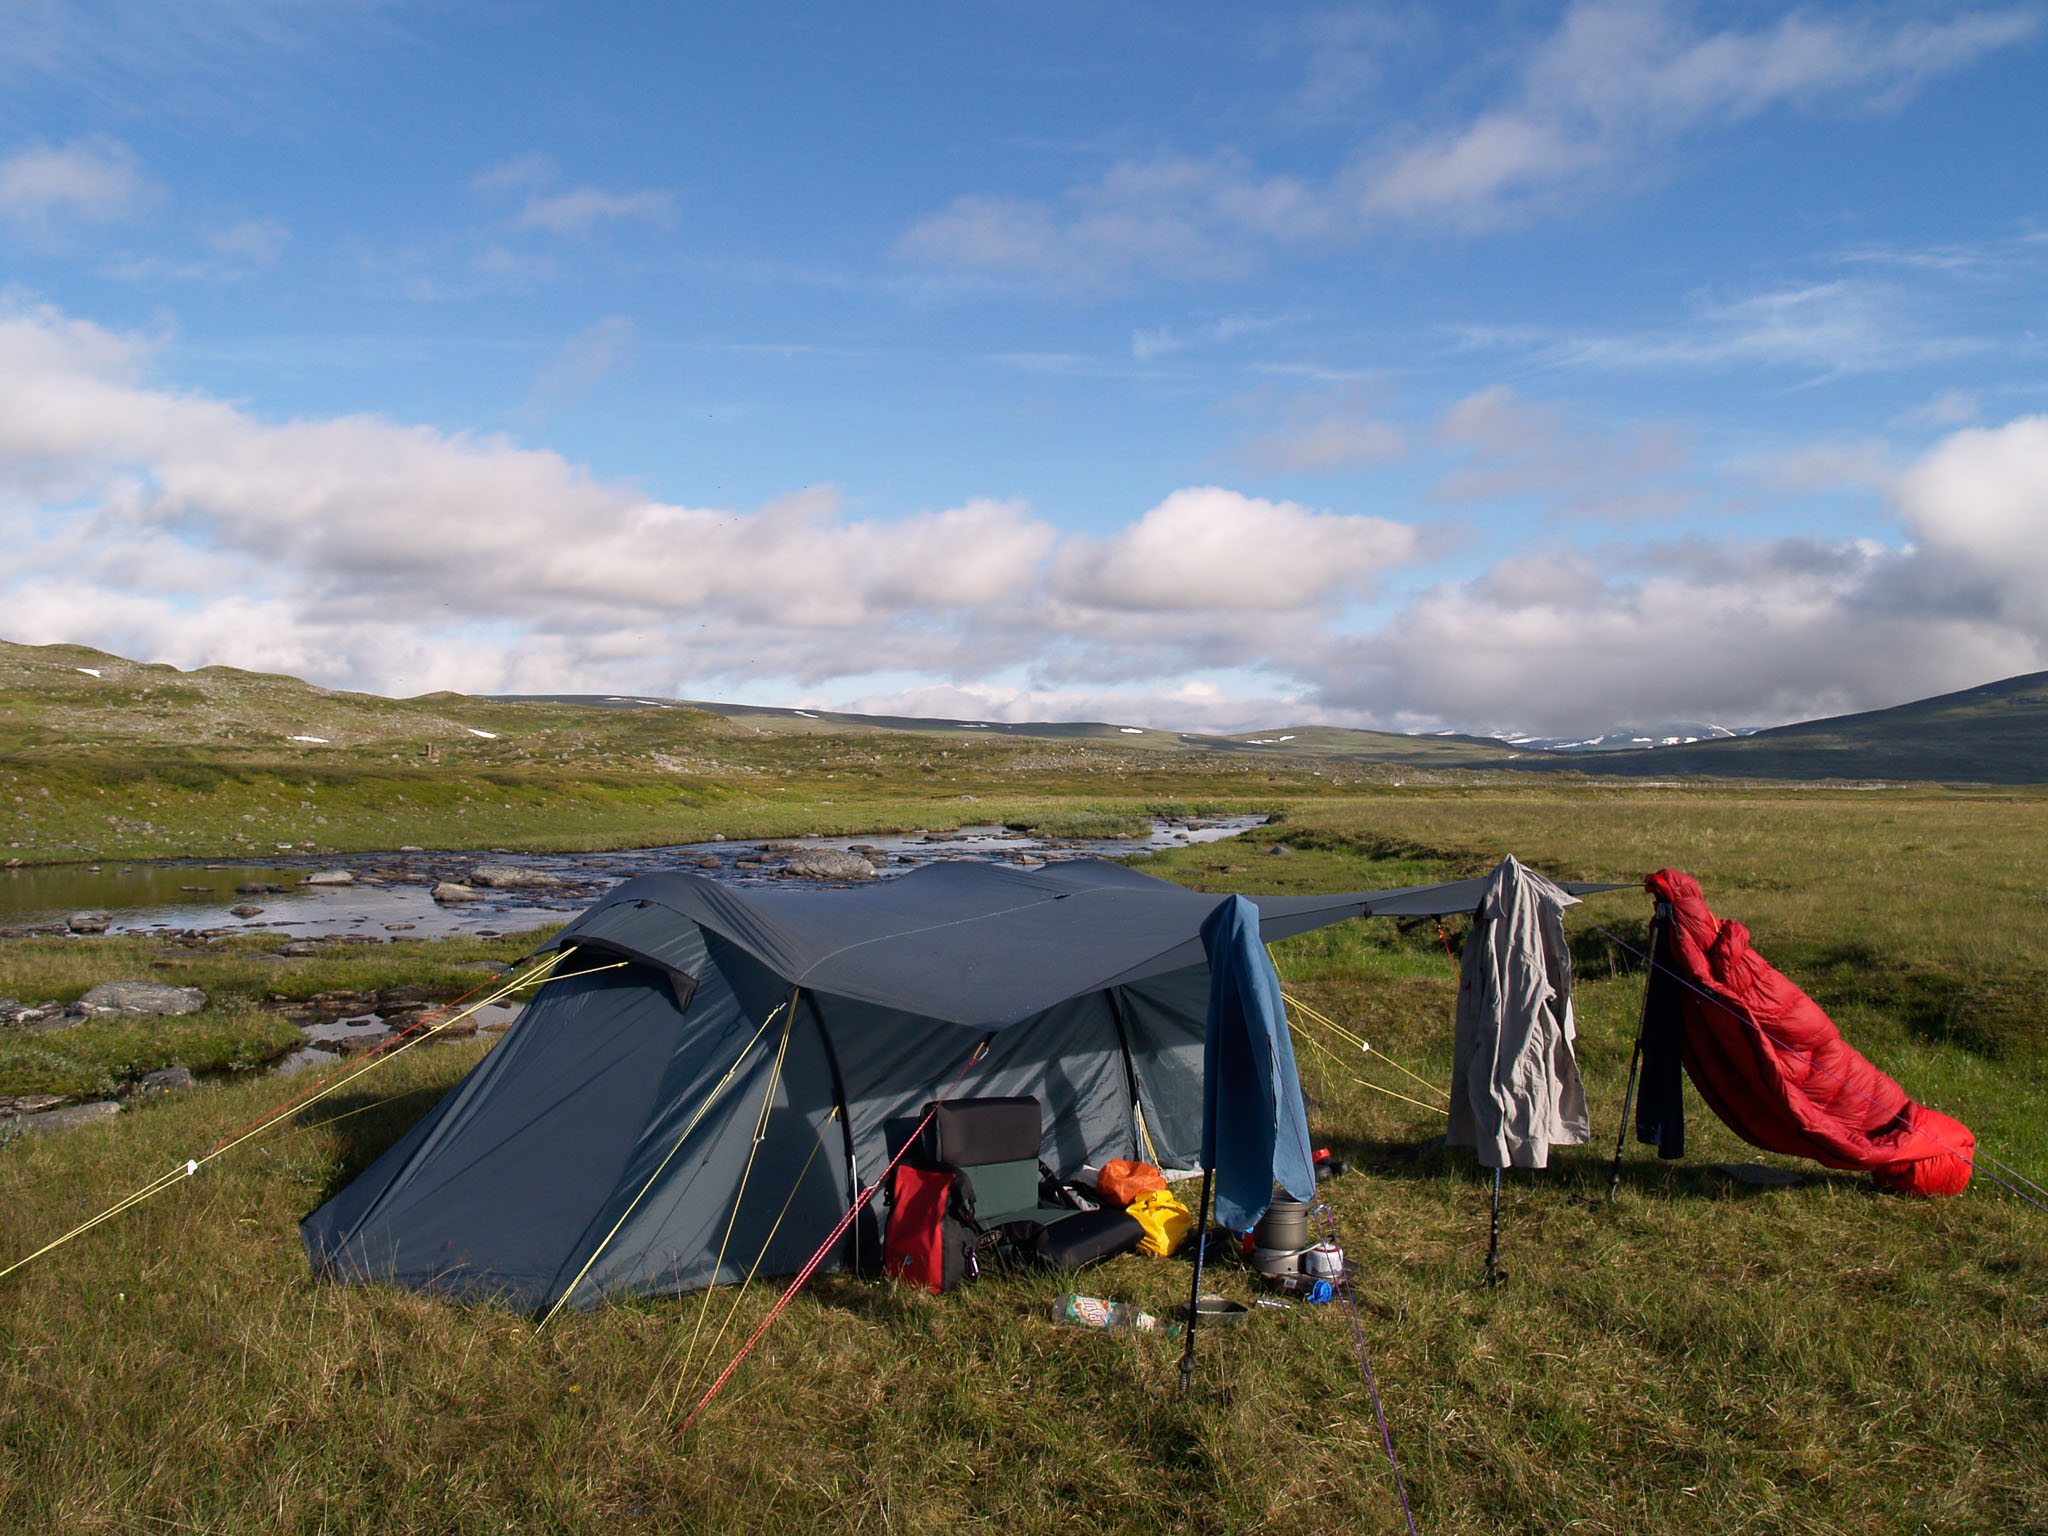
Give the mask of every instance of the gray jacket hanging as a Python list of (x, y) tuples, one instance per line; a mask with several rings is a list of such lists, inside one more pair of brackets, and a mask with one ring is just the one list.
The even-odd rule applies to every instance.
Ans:
[(1584, 1091), (1574, 1052), (1575, 1028), (1570, 997), (1570, 959), (1563, 932), (1562, 910), (1578, 899), (1509, 857), (1487, 878), (1474, 928), (1465, 945), (1457, 1011), (1447, 1145), (1473, 1147), (1483, 1167), (1545, 1167), (1552, 1144), (1584, 1144), (1590, 1133)]

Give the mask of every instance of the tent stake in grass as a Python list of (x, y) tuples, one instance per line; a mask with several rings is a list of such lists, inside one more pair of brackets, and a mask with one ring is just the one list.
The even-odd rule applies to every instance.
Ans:
[(1502, 1174), (1500, 1167), (1494, 1167), (1493, 1172), (1491, 1210), (1491, 1226), (1489, 1247), (1486, 1259), (1483, 1283), (1486, 1287), (1497, 1287), (1505, 1283), (1508, 1274), (1498, 1266), (1500, 1230), (1500, 1201)]

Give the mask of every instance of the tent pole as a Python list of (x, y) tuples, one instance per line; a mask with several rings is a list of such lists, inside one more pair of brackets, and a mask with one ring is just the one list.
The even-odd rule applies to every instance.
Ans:
[(1653, 969), (1658, 951), (1663, 915), (1661, 902), (1649, 932), (1648, 945), (1651, 962), (1645, 969), (1644, 992), (1622, 1111), (1607, 1197), (1610, 1203), (1616, 1198), (1621, 1178), (1621, 1166), (1646, 1031)]
[(1490, 1242), (1485, 1265), (1484, 1285), (1495, 1288), (1505, 1282), (1507, 1274), (1498, 1267), (1500, 1228), (1500, 1200), (1502, 1173), (1500, 1167), (1493, 1168)]
[(1186, 1341), (1179, 1369), (1178, 1396), (1185, 1397), (1189, 1389), (1194, 1368), (1195, 1338), (1204, 1261), (1208, 1239), (1208, 1218), (1213, 1169), (1205, 1166), (1195, 1221), (1196, 1250), (1193, 1267), (1193, 1281), (1188, 1309)]

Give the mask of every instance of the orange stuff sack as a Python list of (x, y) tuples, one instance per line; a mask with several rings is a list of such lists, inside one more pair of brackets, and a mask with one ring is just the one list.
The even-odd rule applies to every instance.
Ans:
[(1112, 1159), (1104, 1165), (1096, 1181), (1098, 1191), (1104, 1200), (1120, 1206), (1128, 1206), (1145, 1194), (1166, 1190), (1167, 1184), (1160, 1171), (1149, 1164), (1121, 1159)]

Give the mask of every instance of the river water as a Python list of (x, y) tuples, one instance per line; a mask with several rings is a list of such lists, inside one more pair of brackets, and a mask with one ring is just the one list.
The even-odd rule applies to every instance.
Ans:
[[(61, 931), (67, 914), (87, 909), (110, 913), (110, 932), (276, 933), (297, 939), (351, 935), (361, 940), (509, 932), (566, 920), (622, 879), (678, 869), (744, 885), (774, 880), (777, 857), (758, 840), (710, 842), (603, 853), (515, 854), (490, 851), (418, 850), (242, 863), (175, 861), (0, 869), (0, 933)], [(768, 840), (784, 847), (856, 849), (876, 856), (884, 879), (932, 862), (965, 859), (1031, 865), (1074, 858), (1111, 857), (1223, 839), (1262, 823), (1261, 816), (1155, 822), (1150, 838), (1123, 840), (1043, 840), (985, 825), (951, 832)], [(517, 866), (553, 876), (562, 883), (540, 888), (481, 891), (482, 900), (458, 905), (437, 904), (429, 894), (438, 881), (460, 881), (484, 864)], [(355, 883), (336, 886), (305, 884), (316, 870), (348, 870)], [(244, 917), (228, 910), (239, 905), (261, 909)], [(767, 867), (740, 867), (740, 861), (767, 860)]]

